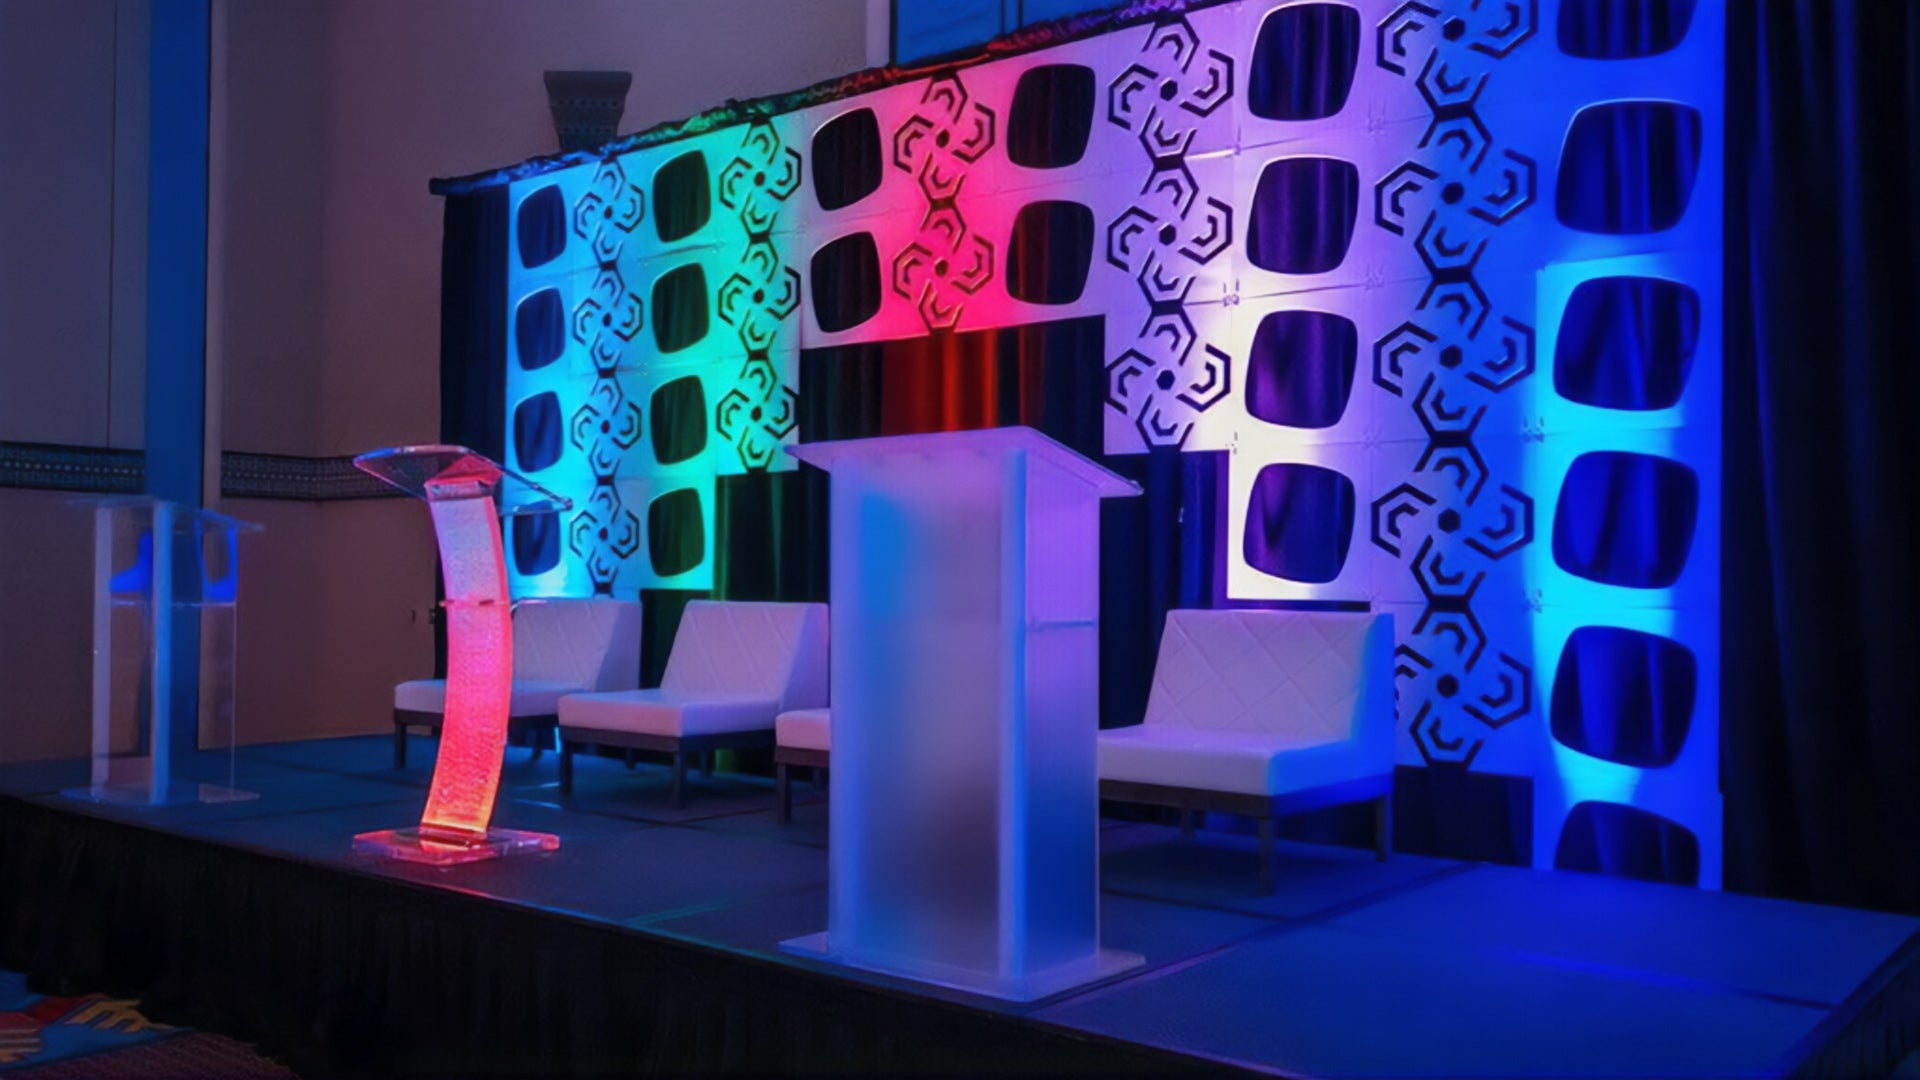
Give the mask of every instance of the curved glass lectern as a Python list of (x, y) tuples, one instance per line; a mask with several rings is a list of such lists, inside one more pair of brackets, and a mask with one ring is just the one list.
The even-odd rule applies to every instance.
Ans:
[[(125, 806), (234, 802), (258, 797), (235, 787), (234, 659), (238, 588), (238, 546), (240, 533), (261, 531), (263, 526), (151, 496), (131, 495), (79, 500), (93, 510), (95, 547), (90, 783), (62, 793), (70, 797)], [(191, 680), (182, 683), (176, 656), (186, 650), (198, 655)]]
[(786, 951), (1009, 999), (1033, 1000), (1140, 964), (1141, 957), (1099, 947), (1097, 771), (1100, 499), (1138, 494), (1140, 488), (1032, 429), (1019, 427), (808, 444), (788, 449), (795, 457), (831, 472), (831, 644), (833, 809), (830, 817), (829, 924), (826, 932), (782, 943)]
[(476, 861), (524, 851), (552, 851), (560, 845), (556, 835), (490, 828), (508, 730), (512, 669), (511, 603), (508, 595), (500, 516), (570, 510), (572, 502), (462, 446), (421, 444), (360, 454), (354, 461), (358, 468), (426, 501), (435, 527), (444, 581), (448, 658), (447, 685), (441, 738), (426, 809), (418, 826), (363, 834), (354, 837), (354, 849), (403, 860), (443, 865)]

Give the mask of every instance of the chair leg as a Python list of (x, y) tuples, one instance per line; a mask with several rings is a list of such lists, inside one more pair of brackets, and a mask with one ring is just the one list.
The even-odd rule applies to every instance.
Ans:
[(1191, 809), (1181, 809), (1180, 814), (1180, 823), (1181, 835), (1183, 839), (1190, 839), (1195, 835), (1197, 812)]
[(559, 777), (560, 783), (560, 789), (563, 794), (569, 795), (573, 792), (574, 764), (573, 760), (574, 750), (572, 743), (562, 739), (560, 743)]
[(687, 765), (687, 753), (683, 750), (675, 749), (673, 756), (671, 798), (673, 807), (681, 810), (686, 805), (685, 788)]
[(406, 767), (407, 755), (407, 728), (403, 725), (397, 723), (394, 727), (393, 768), (400, 771)]
[(778, 820), (783, 824), (791, 822), (792, 812), (792, 804), (789, 767), (786, 763), (776, 763), (776, 782), (779, 804)]
[(538, 726), (531, 726), (528, 730), (527, 738), (532, 748), (532, 761), (538, 761), (542, 756), (545, 749), (545, 741), (549, 730)]
[(1375, 847), (1377, 860), (1383, 862), (1387, 860), (1391, 850), (1392, 816), (1392, 801), (1390, 795), (1384, 795), (1375, 800)]
[(1259, 886), (1262, 895), (1270, 895), (1275, 891), (1274, 868), (1274, 851), (1276, 831), (1276, 819), (1270, 816), (1258, 818), (1258, 832)]

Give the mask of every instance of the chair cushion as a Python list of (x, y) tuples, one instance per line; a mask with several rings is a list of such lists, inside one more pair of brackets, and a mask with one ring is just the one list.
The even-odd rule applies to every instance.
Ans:
[[(1255, 795), (1274, 795), (1363, 778), (1369, 774), (1366, 760), (1352, 742), (1322, 735), (1212, 730), (1150, 725), (1139, 725), (1100, 732), (1097, 758), (1099, 779)], [(1390, 771), (1391, 761), (1375, 762), (1372, 773)]]
[(578, 731), (619, 731), (678, 737), (765, 730), (772, 729), (779, 706), (776, 699), (715, 692), (647, 689), (615, 692), (568, 694), (559, 701), (560, 726)]
[(782, 713), (775, 719), (776, 744), (787, 748), (816, 750), (825, 752), (830, 750), (830, 709), (814, 709), (794, 710)]
[[(554, 715), (561, 696), (583, 689), (575, 684), (550, 680), (514, 679), (509, 709), (510, 717)], [(411, 680), (395, 685), (394, 706), (397, 710), (428, 713), (444, 713), (446, 684), (442, 679)]]

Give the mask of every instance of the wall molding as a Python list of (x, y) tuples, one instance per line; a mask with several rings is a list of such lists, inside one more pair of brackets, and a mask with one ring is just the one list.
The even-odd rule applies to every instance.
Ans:
[[(354, 468), (352, 455), (313, 457), (228, 451), (221, 454), (220, 493), (222, 497), (306, 501), (331, 501), (399, 497), (404, 493)], [(0, 489), (52, 490), (86, 494), (135, 494), (146, 490), (146, 456), (143, 450), (0, 441)]]
[(139, 450), (71, 446), (56, 444), (0, 442), (0, 488), (65, 491), (86, 494), (130, 494), (144, 491), (146, 476), (145, 453)]
[(400, 497), (406, 494), (355, 467), (351, 455), (312, 457), (227, 451), (222, 453), (221, 492), (223, 497), (313, 501), (331, 501)]

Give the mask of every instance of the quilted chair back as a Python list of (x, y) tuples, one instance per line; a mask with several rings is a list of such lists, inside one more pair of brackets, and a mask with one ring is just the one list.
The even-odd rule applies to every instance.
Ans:
[(715, 601), (694, 601), (687, 604), (676, 634), (661, 685), (668, 690), (739, 694), (778, 701), (781, 711), (827, 705), (828, 650), (828, 608), (823, 604)]
[(524, 602), (516, 607), (513, 615), (514, 669), (515, 678), (563, 682), (592, 691), (626, 690), (638, 688), (641, 616), (638, 603), (608, 599), (551, 599)]
[(1241, 610), (1177, 610), (1168, 612), (1145, 718), (1146, 725), (1283, 734), (1311, 742), (1392, 740), (1394, 725), (1391, 616), (1384, 614)]

